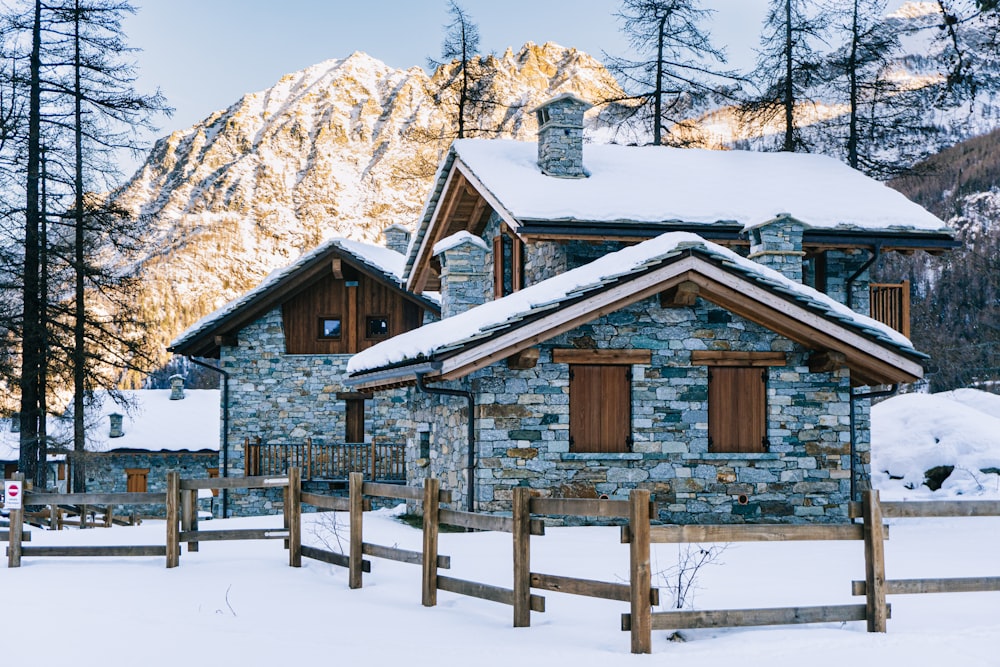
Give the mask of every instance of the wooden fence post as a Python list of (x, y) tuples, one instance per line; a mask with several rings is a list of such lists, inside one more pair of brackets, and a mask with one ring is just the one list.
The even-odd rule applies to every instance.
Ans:
[[(197, 509), (196, 490), (185, 489), (180, 491), (181, 497), (181, 530), (185, 532), (190, 532), (195, 530), (196, 515)], [(197, 542), (188, 541), (187, 546), (188, 552), (197, 552), (199, 549)]]
[(180, 548), (178, 522), (178, 508), (180, 489), (179, 473), (175, 471), (167, 471), (166, 477), (167, 486), (166, 491), (166, 568), (173, 568), (179, 565)]
[(436, 478), (427, 477), (424, 483), (423, 514), (422, 585), (422, 606), (435, 606), (437, 599), (437, 568), (439, 521), (439, 503), (440, 481)]
[(863, 501), (866, 576), (866, 615), (868, 632), (878, 632), (885, 633), (887, 629), (887, 616), (884, 555), (884, 530), (878, 490), (864, 492)]
[(530, 627), (530, 621), (530, 489), (523, 487), (514, 487), (513, 492), (513, 561), (514, 627)]
[(631, 653), (651, 653), (651, 581), (650, 558), (650, 494), (649, 490), (635, 489), (630, 494), (629, 528), (630, 536), (630, 581)]
[(349, 506), (350, 528), (349, 561), (349, 588), (354, 589), (362, 587), (362, 572), (363, 516), (363, 473), (353, 471), (349, 476)]
[(301, 567), (301, 467), (291, 467), (288, 472), (289, 537), (289, 566), (294, 567)]
[[(21, 563), (21, 551), (24, 511), (22, 501), (22, 508), (9, 511), (9, 532), (7, 553), (8, 557), (8, 568), (19, 568)], [(24, 488), (24, 473), (13, 473), (12, 480), (22, 481), (22, 488)]]

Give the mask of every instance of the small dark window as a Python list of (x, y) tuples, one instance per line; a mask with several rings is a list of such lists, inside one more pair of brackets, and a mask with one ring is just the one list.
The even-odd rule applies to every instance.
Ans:
[(537, 122), (539, 127), (541, 127), (548, 123), (550, 119), (550, 114), (548, 109), (539, 109), (536, 113)]
[(366, 338), (382, 338), (389, 336), (389, 321), (387, 316), (370, 316), (366, 318)]
[(419, 458), (428, 459), (430, 456), (430, 431), (424, 431), (419, 433)]
[(338, 318), (320, 318), (319, 323), (319, 337), (323, 339), (341, 339), (341, 320)]

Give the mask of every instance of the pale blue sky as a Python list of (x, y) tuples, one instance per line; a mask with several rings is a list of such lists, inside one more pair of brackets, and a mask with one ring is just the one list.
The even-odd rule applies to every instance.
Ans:
[[(214, 111), (229, 106), (243, 94), (268, 88), (285, 74), (331, 58), (342, 58), (361, 50), (397, 69), (425, 65), (428, 56), (438, 57), (447, 18), (447, 0), (136, 0), (140, 10), (124, 26), (131, 45), (143, 50), (137, 56), (140, 72), (140, 88), (147, 91), (159, 86), (176, 109), (174, 117), (157, 119), (162, 134), (192, 125)], [(509, 46), (516, 49), (529, 40), (538, 43), (549, 41), (578, 48), (600, 58), (603, 52), (625, 56), (628, 47), (613, 13), (621, 6), (619, 0), (460, 0), (480, 29), (482, 50), (501, 53)], [(733, 65), (743, 67), (752, 64), (767, 0), (703, 0), (703, 6), (717, 11), (709, 27), (716, 45), (726, 47)]]
[[(331, 58), (341, 58), (360, 50), (397, 68), (426, 65), (427, 56), (438, 56), (447, 17), (445, 0), (139, 0), (139, 13), (125, 24), (130, 44), (143, 50), (137, 57), (140, 68), (140, 85), (147, 89), (158, 85), (176, 109), (175, 117), (157, 122), (164, 131), (191, 125), (215, 110), (228, 106), (243, 94), (272, 86), (282, 75)], [(460, 3), (480, 26), (482, 49), (501, 53), (509, 46), (517, 48), (527, 41), (551, 41), (578, 48), (600, 58), (603, 51), (621, 55), (627, 47), (613, 14), (621, 4), (616, 0), (464, 0)], [(718, 9), (711, 29), (717, 45), (728, 45), (733, 58), (751, 59), (766, 0), (711, 0), (704, 5)]]

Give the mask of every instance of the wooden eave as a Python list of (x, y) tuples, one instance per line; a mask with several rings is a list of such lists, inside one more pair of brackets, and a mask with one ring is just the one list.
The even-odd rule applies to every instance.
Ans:
[(257, 298), (231, 313), (211, 327), (199, 333), (197, 337), (179, 347), (170, 347), (167, 351), (188, 356), (212, 358), (219, 358), (220, 348), (216, 341), (218, 337), (236, 337), (238, 332), (266, 313), (309, 288), (318, 281), (334, 272), (334, 259), (385, 285), (405, 298), (422, 308), (440, 312), (440, 307), (429, 300), (420, 298), (404, 289), (394, 281), (387, 280), (384, 276), (350, 254), (337, 248), (331, 248), (329, 253), (325, 253), (313, 261), (261, 293)]
[[(682, 257), (603, 289), (568, 302), (558, 309), (524, 320), (511, 328), (477, 344), (460, 349), (435, 360), (433, 370), (425, 373), (428, 381), (457, 379), (588, 322), (688, 281), (698, 284), (700, 297), (813, 350), (827, 350), (843, 354), (854, 385), (872, 385), (914, 381), (923, 376), (923, 367), (913, 357), (889, 345), (832, 321), (799, 303), (688, 252)], [(359, 388), (382, 388), (387, 380), (397, 383), (406, 381), (408, 370), (403, 366), (390, 371), (376, 371), (367, 380), (363, 374), (351, 382)]]
[(512, 228), (516, 228), (516, 221), (461, 160), (456, 158), (450, 171), (416, 255), (407, 284), (410, 291), (419, 292), (440, 289), (440, 280), (433, 270), (432, 265), (433, 260), (432, 251), (435, 244), (451, 235), (460, 231), (467, 231), (478, 236), (482, 234), (492, 211), (497, 210)]

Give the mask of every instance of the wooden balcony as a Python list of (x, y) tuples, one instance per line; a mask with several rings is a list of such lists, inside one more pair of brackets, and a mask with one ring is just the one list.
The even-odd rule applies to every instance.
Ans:
[(405, 445), (384, 443), (357, 444), (347, 443), (316, 444), (308, 440), (304, 443), (288, 444), (265, 444), (258, 439), (244, 441), (246, 460), (245, 475), (252, 476), (285, 475), (290, 467), (301, 467), (303, 480), (330, 481), (346, 481), (351, 472), (362, 472), (368, 481), (405, 482)]
[(870, 316), (874, 319), (885, 324), (906, 336), (910, 338), (910, 286), (909, 281), (905, 280), (900, 284), (870, 283)]

